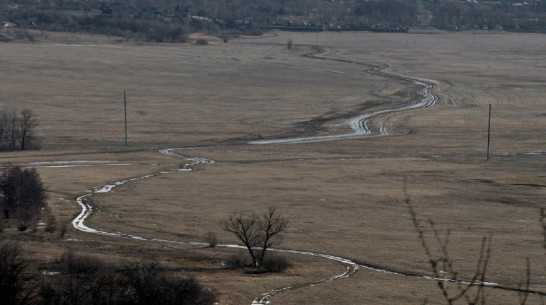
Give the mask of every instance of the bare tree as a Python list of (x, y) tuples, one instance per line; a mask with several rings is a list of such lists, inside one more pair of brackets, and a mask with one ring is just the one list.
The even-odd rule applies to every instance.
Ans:
[(0, 150), (14, 150), (16, 146), (18, 135), (18, 120), (17, 115), (15, 109), (5, 109), (0, 112)]
[(258, 231), (258, 225), (257, 223), (258, 217), (254, 214), (247, 215), (249, 214), (238, 213), (230, 216), (228, 220), (224, 224), (224, 230), (233, 233), (238, 239), (242, 241), (244, 245), (248, 250), (252, 260), (254, 267), (258, 267), (257, 257), (255, 252), (255, 248), (260, 244), (260, 235)]
[(36, 139), (34, 135), (35, 128), (38, 124), (36, 117), (32, 111), (28, 109), (22, 110), (18, 116), (16, 109), (5, 109), (0, 111), (0, 151), (23, 150), (31, 148), (36, 148)]
[(249, 214), (240, 213), (234, 214), (224, 223), (224, 230), (233, 233), (237, 238), (243, 242), (250, 255), (255, 268), (260, 267), (264, 261), (268, 249), (281, 241), (283, 232), (288, 228), (288, 220), (279, 213), (276, 207), (270, 207), (267, 212), (260, 216), (256, 215), (255, 213)]
[(34, 129), (38, 124), (34, 114), (33, 114), (32, 110), (28, 109), (23, 109), (20, 113), (20, 117), (18, 121), (19, 129), (19, 139), (20, 149), (23, 150), (28, 149), (29, 144), (31, 144), (34, 139)]
[(267, 250), (275, 244), (280, 242), (282, 239), (282, 233), (287, 229), (288, 225), (288, 220), (277, 212), (276, 206), (275, 208), (274, 206), (269, 208), (267, 212), (263, 215), (260, 224), (260, 230), (262, 235), (261, 242), (261, 251), (259, 259), (260, 266), (263, 264), (265, 256)]

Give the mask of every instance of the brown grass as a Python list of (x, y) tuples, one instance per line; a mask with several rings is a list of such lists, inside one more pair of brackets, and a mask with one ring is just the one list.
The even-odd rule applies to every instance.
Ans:
[[(75, 196), (107, 183), (179, 166), (184, 160), (158, 154), (159, 147), (200, 147), (179, 153), (213, 159), (217, 164), (202, 166), (199, 170), (162, 175), (123, 186), (106, 195), (92, 198), (99, 209), (88, 222), (90, 226), (149, 237), (203, 242), (207, 232), (215, 232), (221, 244), (237, 241), (221, 229), (221, 223), (232, 212), (242, 210), (261, 211), (274, 204), (290, 218), (291, 227), (281, 247), (324, 252), (405, 271), (428, 273), (427, 263), (404, 203), (403, 180), (407, 177), (409, 195), (419, 215), (433, 218), (441, 228), (452, 228), (451, 252), (463, 274), (471, 274), (482, 236), (493, 234), (490, 280), (515, 287), (525, 279), (525, 257), (531, 257), (532, 283), (546, 283), (546, 270), (538, 208), (546, 206), (545, 152), (545, 35), (476, 32), (423, 34), (321, 33), (280, 33), (259, 38), (242, 38), (210, 46), (117, 44), (111, 40), (92, 46), (2, 43), (0, 105), (31, 109), (38, 114), (44, 145), (43, 151), (0, 154), (1, 161), (30, 166), (35, 162), (78, 160), (110, 161), (129, 165), (58, 168), (38, 168), (45, 184), (49, 186), (51, 204), (59, 219), (78, 213)], [(115, 259), (158, 253), (163, 261), (194, 273), (202, 283), (221, 291), (220, 304), (249, 304), (255, 297), (271, 289), (325, 278), (344, 271), (342, 265), (314, 258), (290, 255), (294, 267), (282, 274), (250, 275), (218, 267), (234, 250), (142, 243), (96, 236), (69, 230), (65, 238), (82, 241), (28, 241), (27, 248), (52, 258), (66, 248), (96, 252)], [(390, 137), (361, 138), (310, 144), (245, 146), (244, 139), (298, 134), (295, 121), (319, 117), (342, 118), (361, 109), (375, 109), (406, 101), (410, 83), (367, 73), (370, 64), (384, 66), (387, 72), (435, 82), (440, 100), (434, 107), (389, 115)], [(420, 304), (427, 296), (431, 304), (441, 304), (438, 293), (431, 282), (361, 270), (351, 278), (299, 289), (271, 298), (275, 304)], [(123, 147), (122, 90), (128, 91), (130, 147)], [(487, 105), (493, 104), (492, 159), (485, 163)], [(491, 304), (515, 304), (516, 295), (490, 289)], [(300, 56), (314, 52), (310, 46), (321, 46), (323, 60)], [(340, 132), (343, 128), (326, 124), (323, 134)], [(295, 48), (286, 51), (285, 42), (292, 37)], [(530, 304), (540, 304), (539, 298), (531, 297)]]

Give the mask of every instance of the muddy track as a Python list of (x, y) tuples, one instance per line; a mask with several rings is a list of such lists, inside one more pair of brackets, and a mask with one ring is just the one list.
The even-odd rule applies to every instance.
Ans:
[[(318, 136), (306, 136), (291, 138), (270, 139), (249, 141), (248, 144), (287, 144), (304, 143), (328, 141), (358, 137), (367, 136), (386, 136), (390, 134), (387, 126), (389, 118), (387, 115), (397, 112), (401, 112), (433, 106), (438, 100), (438, 96), (431, 91), (436, 85), (431, 82), (427, 82), (420, 79), (389, 73), (384, 71), (388, 66), (379, 66), (352, 60), (343, 59), (325, 56), (325, 52), (319, 48), (313, 47), (315, 52), (302, 55), (305, 57), (320, 60), (324, 60), (335, 61), (347, 64), (353, 64), (367, 67), (367, 72), (374, 75), (378, 75), (387, 79), (405, 82), (418, 85), (420, 89), (414, 93), (421, 98), (415, 100), (411, 100), (400, 106), (367, 113), (361, 113), (345, 120), (343, 124), (350, 128), (349, 132), (341, 134)], [(369, 120), (380, 118), (379, 130), (375, 133), (369, 126)], [(318, 126), (321, 126), (328, 120), (320, 117)]]
[[(447, 278), (437, 278), (419, 274), (397, 270), (330, 254), (307, 251), (294, 250), (290, 249), (277, 249), (273, 248), (269, 251), (316, 257), (335, 261), (345, 266), (346, 270), (342, 273), (320, 280), (298, 285), (282, 287), (264, 293), (253, 300), (252, 305), (270, 304), (270, 298), (276, 295), (294, 290), (319, 284), (322, 284), (350, 277), (360, 269), (364, 269), (376, 272), (398, 276), (410, 277), (423, 280), (452, 282), (467, 285), (475, 285), (504, 290), (525, 293), (536, 294), (546, 296), (546, 292), (527, 290), (504, 286), (496, 283), (488, 282), (472, 282), (465, 280), (454, 280)], [(122, 238), (140, 241), (148, 241), (164, 243), (209, 247), (208, 243), (202, 242), (191, 242), (142, 237), (121, 232), (111, 232), (99, 229), (91, 228), (85, 224), (86, 219), (92, 215), (94, 208), (90, 199), (93, 195), (109, 193), (117, 187), (133, 182), (169, 174), (180, 172), (190, 172), (197, 164), (211, 164), (215, 162), (209, 159), (194, 157), (188, 158), (176, 152), (179, 150), (184, 150), (186, 148), (174, 148), (159, 151), (163, 154), (188, 160), (189, 162), (180, 168), (156, 172), (149, 174), (123, 180), (97, 188), (90, 192), (77, 198), (77, 202), (83, 210), (80, 213), (72, 222), (74, 228), (83, 232), (118, 238)], [(216, 247), (239, 249), (247, 249), (243, 246), (234, 244), (220, 244)]]

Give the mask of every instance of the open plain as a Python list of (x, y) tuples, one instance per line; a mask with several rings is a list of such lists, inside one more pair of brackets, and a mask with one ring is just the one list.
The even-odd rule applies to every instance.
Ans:
[[(219, 292), (219, 304), (251, 304), (258, 296), (278, 288), (293, 287), (268, 299), (273, 304), (423, 304), (445, 304), (434, 280), (370, 270), (367, 266), (416, 275), (431, 275), (430, 267), (408, 212), (408, 199), (421, 219), (432, 219), (441, 231), (451, 230), (449, 250), (461, 279), (472, 278), (483, 237), (492, 236), (487, 281), (515, 289), (526, 281), (526, 257), (531, 261), (531, 290), (546, 292), (546, 256), (539, 211), (546, 205), (546, 35), (493, 32), (443, 33), (276, 33), (258, 37), (243, 37), (202, 46), (190, 44), (159, 44), (141, 45), (118, 42), (110, 38), (52, 34), (44, 41), (0, 44), (0, 106), (32, 109), (38, 116), (42, 150), (0, 153), (0, 162), (37, 168), (49, 192), (49, 202), (59, 219), (70, 221), (82, 211), (75, 199), (111, 183), (152, 174), (90, 197), (95, 210), (84, 223), (91, 228), (142, 237), (146, 240), (90, 234), (71, 228), (64, 239), (51, 238), (45, 233), (16, 233), (8, 228), (0, 236), (15, 235), (37, 259), (52, 260), (67, 248), (114, 260), (153, 256)], [(240, 211), (263, 211), (273, 204), (291, 221), (280, 248), (322, 253), (349, 259), (358, 267), (349, 277), (328, 280), (346, 271), (347, 264), (315, 256), (292, 253), (284, 254), (294, 265), (285, 273), (256, 275), (223, 268), (223, 261), (243, 251), (234, 248), (159, 242), (151, 239), (205, 243), (208, 232), (214, 232), (222, 245), (238, 241), (221, 227), (230, 214)], [(421, 98), (419, 82), (429, 84), (438, 100), (431, 106), (384, 113), (368, 120), (371, 134), (309, 143), (268, 144), (267, 140), (344, 134), (351, 131), (344, 122), (357, 115), (408, 106)], [(487, 288), (488, 304), (518, 304), (518, 292)], [(192, 171), (168, 171), (189, 164), (188, 157), (207, 158), (215, 163), (195, 165)], [(127, 90), (129, 145), (124, 147), (123, 90)], [(488, 105), (492, 104), (491, 159), (486, 161)], [(529, 295), (528, 304), (543, 304), (545, 296)], [(160, 153), (160, 149), (177, 148), (170, 154)], [(291, 50), (286, 47), (289, 38), (294, 42)]]

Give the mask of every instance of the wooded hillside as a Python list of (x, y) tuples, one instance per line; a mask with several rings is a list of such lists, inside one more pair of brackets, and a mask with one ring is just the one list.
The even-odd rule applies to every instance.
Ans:
[(48, 1), (28, 0), (1, 0), (0, 5), (0, 17), (3, 27), (10, 27), (30, 29), (95, 33), (112, 35), (135, 39), (162, 42), (185, 42), (188, 33), (196, 31), (227, 35), (232, 34), (257, 34), (272, 28), (291, 30), (356, 30), (379, 29), (388, 30), (397, 27), (431, 27), (448, 30), (497, 29), (516, 31), (546, 31), (546, 0), (523, 1), (515, 0), (486, 1), (470, 0), (465, 1), (443, 0), (355, 0), (351, 1), (297, 0), (207, 0), (203, 1), (189, 0), (169, 1), (165, 0), (119, 1), (76, 1), (53, 0)]

